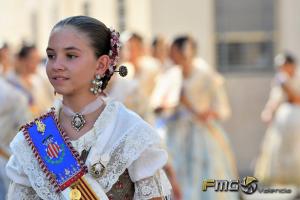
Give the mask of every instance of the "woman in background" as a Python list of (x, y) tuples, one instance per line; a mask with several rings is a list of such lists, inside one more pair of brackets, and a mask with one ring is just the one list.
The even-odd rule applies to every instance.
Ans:
[(195, 65), (194, 59), (196, 52), (196, 45), (194, 40), (186, 35), (175, 39), (171, 47), (171, 57), (175, 64), (179, 66), (182, 70), (183, 81), (180, 102), (173, 115), (169, 119), (167, 123), (168, 128), (167, 133), (167, 141), (170, 153), (179, 182), (183, 191), (183, 199), (195, 200), (222, 199), (238, 199), (238, 193), (224, 192), (217, 192), (209, 189), (205, 192), (201, 190), (204, 179), (233, 179), (237, 178), (234, 160), (228, 140), (224, 131), (219, 122), (229, 116), (230, 111), (223, 86), (224, 83), (222, 79), (210, 69)]
[(300, 76), (295, 59), (292, 55), (286, 54), (281, 54), (275, 57), (275, 64), (278, 68), (273, 83), (269, 99), (262, 113), (262, 120), (269, 124), (262, 147), (262, 151), (256, 165), (255, 176), (263, 183), (267, 185), (274, 185), (279, 184), (300, 186), (300, 176), (298, 172), (300, 165), (299, 150), (300, 152), (300, 120)]
[[(15, 66), (15, 71), (8, 74), (7, 79), (12, 85), (24, 95), (27, 99), (32, 116), (35, 117), (44, 112), (52, 105), (54, 98), (54, 94), (49, 92), (49, 86), (45, 82), (44, 77), (40, 74), (45, 73), (45, 69), (41, 70), (39, 69), (39, 65), (41, 61), (41, 57), (37, 49), (34, 45), (23, 45), (17, 54), (17, 58)], [(38, 72), (42, 71), (42, 73)]]

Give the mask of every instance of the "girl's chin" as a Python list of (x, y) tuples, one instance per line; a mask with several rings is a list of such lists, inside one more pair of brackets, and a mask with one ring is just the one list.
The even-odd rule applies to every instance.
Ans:
[(70, 93), (72, 92), (62, 89), (57, 89), (59, 88), (55, 89), (55, 92), (60, 95), (64, 96), (72, 94)]

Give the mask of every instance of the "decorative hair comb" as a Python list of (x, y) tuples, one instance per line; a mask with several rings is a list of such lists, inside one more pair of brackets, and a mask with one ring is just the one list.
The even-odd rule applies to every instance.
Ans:
[(125, 77), (128, 73), (127, 67), (126, 67), (123, 65), (119, 67), (118, 70), (113, 71), (115, 72), (119, 72), (119, 75), (123, 77)]

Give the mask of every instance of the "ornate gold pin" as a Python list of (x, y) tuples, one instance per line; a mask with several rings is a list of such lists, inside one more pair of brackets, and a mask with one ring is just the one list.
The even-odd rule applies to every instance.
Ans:
[(99, 178), (104, 174), (105, 170), (105, 168), (103, 164), (99, 162), (94, 164), (91, 166), (91, 167), (90, 171), (89, 171), (91, 175), (95, 178)]
[(36, 120), (35, 123), (37, 126), (38, 133), (39, 132), (41, 133), (44, 134), (46, 126), (42, 121), (38, 120)]

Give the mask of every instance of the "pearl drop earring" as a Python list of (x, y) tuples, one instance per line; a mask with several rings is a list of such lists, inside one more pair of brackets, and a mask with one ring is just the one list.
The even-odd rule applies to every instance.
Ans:
[(94, 95), (98, 95), (97, 94), (102, 92), (102, 89), (101, 88), (103, 84), (103, 80), (102, 82), (101, 77), (98, 73), (95, 77), (94, 81), (93, 79), (92, 82), (93, 85), (90, 89), (90, 90)]

